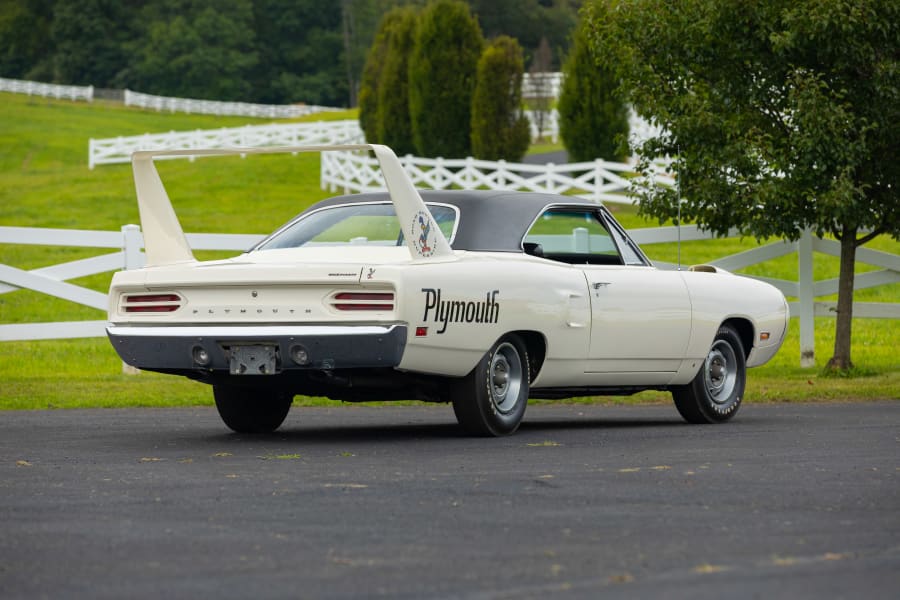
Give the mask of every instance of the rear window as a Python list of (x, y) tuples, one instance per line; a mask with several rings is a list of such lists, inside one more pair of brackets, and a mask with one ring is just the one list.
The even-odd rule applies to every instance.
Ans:
[[(258, 250), (320, 246), (361, 245), (392, 246), (401, 246), (407, 243), (392, 203), (366, 203), (336, 206), (322, 209), (303, 215), (277, 232), (255, 249)], [(446, 238), (451, 242), (457, 219), (457, 209), (447, 205), (427, 204), (428, 209)]]

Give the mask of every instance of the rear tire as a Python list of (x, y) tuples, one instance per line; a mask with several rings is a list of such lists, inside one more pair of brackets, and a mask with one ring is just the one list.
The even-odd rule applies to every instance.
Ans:
[(527, 351), (521, 340), (516, 335), (508, 335), (497, 342), (483, 357), (469, 375), (456, 382), (451, 388), (451, 396), (454, 412), (460, 425), (468, 434), (480, 436), (499, 436), (512, 434), (517, 429), (525, 413), (529, 391), (529, 365)]
[(281, 391), (265, 389), (224, 385), (214, 385), (213, 390), (216, 407), (225, 425), (237, 433), (270, 433), (276, 430), (284, 421), (289, 411), (293, 399), (292, 395)]
[(743, 398), (746, 380), (746, 360), (742, 342), (734, 329), (724, 324), (719, 329), (707, 356), (695, 378), (687, 385), (674, 388), (672, 392), (674, 401), (678, 411), (687, 422), (698, 424), (720, 423), (729, 420), (737, 413)]

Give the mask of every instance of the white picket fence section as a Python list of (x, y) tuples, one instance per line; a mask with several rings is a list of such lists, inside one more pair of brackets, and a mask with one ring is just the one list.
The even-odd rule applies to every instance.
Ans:
[(89, 166), (92, 170), (97, 165), (131, 162), (131, 153), (140, 150), (250, 147), (361, 143), (364, 137), (357, 121), (350, 120), (307, 123), (276, 124), (162, 133), (89, 140)]
[(124, 104), (159, 111), (179, 112), (225, 116), (245, 116), (249, 117), (281, 119), (294, 118), (325, 112), (345, 110), (340, 108), (304, 104), (276, 105), (239, 102), (232, 102), (159, 96), (132, 91), (126, 89), (124, 93)]
[[(142, 237), (138, 225), (125, 225), (118, 232), (8, 227), (0, 227), (0, 244), (22, 244), (105, 248), (117, 251), (85, 259), (28, 271), (0, 263), (0, 294), (26, 289), (106, 311), (107, 299), (105, 294), (68, 283), (71, 279), (104, 272), (141, 267), (144, 263)], [(798, 255), (799, 279), (795, 281), (757, 277), (776, 286), (787, 296), (798, 298), (791, 304), (791, 314), (800, 318), (801, 367), (814, 367), (814, 316), (835, 316), (835, 303), (815, 301), (819, 297), (837, 293), (837, 279), (813, 281), (813, 259), (815, 252), (839, 257), (839, 244), (806, 233), (798, 242), (776, 242), (714, 260), (711, 264), (732, 271), (794, 253)], [(0, 324), (0, 341), (5, 341), (101, 337), (105, 335), (106, 320), (42, 323)], [(863, 289), (900, 282), (900, 255), (860, 248), (857, 262), (877, 266), (880, 270), (857, 274), (854, 288)], [(254, 234), (188, 234), (188, 240), (193, 249), (241, 251), (248, 249), (264, 236)], [(692, 226), (684, 226), (679, 233), (676, 227), (634, 229), (629, 233), (641, 245), (712, 239), (711, 235)], [(853, 309), (855, 318), (900, 318), (900, 303), (874, 303), (856, 302)], [(675, 265), (656, 263), (660, 268), (675, 268)]]
[[(399, 159), (417, 187), (435, 189), (481, 189), (527, 191), (574, 195), (599, 202), (634, 203), (634, 197), (627, 194), (632, 180), (628, 178), (635, 170), (634, 162), (623, 163), (601, 160), (579, 163), (543, 164), (509, 163), (505, 161), (485, 161), (472, 158), (458, 159), (430, 159), (407, 155)], [(345, 193), (383, 190), (385, 186), (377, 160), (363, 153), (343, 151), (321, 153), (321, 186), (333, 192), (340, 190)], [(661, 174), (656, 177), (656, 184), (670, 186), (675, 183), (671, 177)]]
[(84, 86), (62, 85), (6, 78), (0, 78), (0, 92), (9, 92), (61, 99), (93, 101), (94, 86)]
[(561, 90), (563, 78), (563, 73), (559, 72), (546, 72), (530, 73), (523, 73), (523, 78), (521, 90), (522, 98), (526, 99), (535, 98), (558, 98)]

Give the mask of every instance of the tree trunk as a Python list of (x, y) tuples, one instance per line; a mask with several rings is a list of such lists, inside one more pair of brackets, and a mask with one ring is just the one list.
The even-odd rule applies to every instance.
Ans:
[(840, 267), (834, 351), (825, 368), (833, 370), (846, 370), (852, 368), (851, 355), (851, 336), (855, 265), (855, 257), (857, 245), (856, 234), (856, 229), (845, 229), (841, 239)]

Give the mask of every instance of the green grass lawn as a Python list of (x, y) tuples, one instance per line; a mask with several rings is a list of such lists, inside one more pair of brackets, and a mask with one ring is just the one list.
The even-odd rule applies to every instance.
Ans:
[[(245, 118), (161, 113), (128, 108), (107, 102), (79, 103), (0, 93), (0, 225), (115, 230), (127, 223), (139, 223), (130, 165), (87, 166), (88, 139), (264, 123)], [(0, 409), (191, 405), (212, 403), (208, 387), (182, 378), (147, 373), (124, 375), (118, 358), (105, 338), (27, 342), (0, 342)], [(317, 200), (333, 194), (320, 189), (318, 155), (302, 154), (295, 156), (267, 156), (166, 161), (158, 166), (186, 232), (267, 233)], [(796, 318), (791, 324), (785, 347), (768, 365), (750, 371), (747, 395), (749, 401), (843, 400), (865, 398), (897, 399), (900, 388), (900, 362), (895, 351), (896, 340), (900, 338), (900, 320), (855, 319), (853, 359), (860, 368), (853, 378), (823, 377), (817, 370), (799, 368), (799, 336)], [(104, 312), (27, 291), (0, 294), (0, 324), (105, 319)], [(105, 250), (0, 244), (0, 263), (30, 269), (102, 254)], [(755, 239), (731, 239), (684, 243), (681, 250), (683, 264), (700, 263), (757, 246)], [(747, 268), (749, 274), (796, 280), (796, 255)], [(817, 318), (816, 357), (822, 365), (832, 353), (834, 319)], [(900, 284), (858, 291), (857, 301), (900, 302)], [(619, 220), (628, 228), (655, 226), (636, 215), (634, 207), (609, 205)], [(837, 259), (816, 254), (815, 278), (823, 279), (837, 276)], [(644, 246), (651, 259), (674, 262), (678, 250), (673, 243)], [(111, 274), (102, 274), (71, 281), (101, 292), (107, 290)], [(629, 399), (598, 399), (602, 401), (669, 401), (666, 394), (646, 392)], [(900, 242), (881, 237), (867, 246), (898, 254)], [(353, 113), (328, 113), (300, 120), (353, 119)], [(222, 253), (197, 253), (199, 258), (220, 257)], [(297, 399), (308, 404), (322, 402), (316, 399)]]

